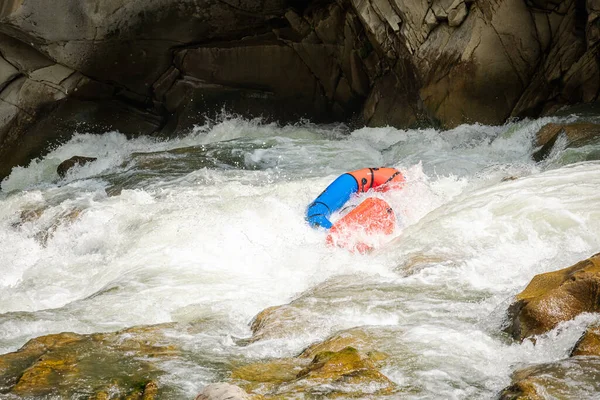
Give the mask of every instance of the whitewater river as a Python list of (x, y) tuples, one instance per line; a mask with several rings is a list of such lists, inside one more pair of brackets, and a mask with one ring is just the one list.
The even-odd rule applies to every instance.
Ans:
[[(522, 290), (535, 274), (567, 267), (600, 251), (600, 169), (598, 145), (557, 151), (541, 164), (531, 161), (533, 135), (547, 122), (577, 120), (572, 116), (511, 123), (500, 127), (465, 125), (449, 131), (378, 128), (348, 129), (343, 126), (290, 125), (285, 127), (234, 118), (200, 126), (183, 137), (162, 141), (144, 137), (129, 139), (114, 131), (99, 136), (81, 133), (25, 168), (16, 168), (2, 183), (0, 195), (0, 353), (15, 351), (31, 338), (64, 331), (82, 333), (107, 332), (137, 325), (171, 322), (196, 322), (200, 327), (197, 334), (182, 333), (178, 339), (188, 356), (164, 364), (159, 385), (173, 388), (174, 398), (192, 398), (208, 383), (221, 380), (228, 372), (228, 360), (243, 358), (247, 362), (294, 356), (308, 345), (344, 329), (367, 326), (382, 351), (390, 355), (381, 372), (394, 381), (406, 399), (492, 398), (511, 382), (511, 373), (525, 365), (562, 360), (594, 316), (582, 316), (536, 341), (514, 342), (501, 331), (512, 296)], [(383, 194), (395, 210), (399, 224), (392, 238), (382, 238), (375, 252), (363, 255), (325, 246), (325, 232), (311, 229), (304, 221), (305, 207), (337, 176), (352, 169), (389, 165), (404, 171), (407, 183), (402, 191)], [(248, 344), (238, 339), (251, 337), (249, 321), (264, 308), (293, 302), (301, 311), (280, 336)], [(55, 171), (58, 163), (75, 155), (95, 157), (99, 160), (73, 170), (62, 180)]]

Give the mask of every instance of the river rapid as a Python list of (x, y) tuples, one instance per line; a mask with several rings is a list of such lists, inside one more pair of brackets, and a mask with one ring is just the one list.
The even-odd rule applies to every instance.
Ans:
[[(388, 359), (381, 372), (397, 385), (403, 399), (453, 399), (492, 398), (511, 382), (511, 373), (524, 366), (563, 359), (594, 316), (584, 315), (533, 341), (515, 342), (502, 332), (508, 305), (536, 274), (569, 266), (600, 251), (600, 162), (600, 146), (555, 150), (543, 163), (532, 162), (533, 136), (546, 123), (581, 119), (574, 115), (508, 123), (502, 126), (464, 125), (449, 131), (382, 128), (349, 129), (342, 125), (320, 126), (305, 123), (283, 126), (231, 117), (197, 126), (193, 131), (176, 139), (130, 138), (114, 131), (101, 135), (80, 133), (28, 166), (15, 168), (0, 188), (0, 353), (15, 351), (33, 337), (66, 331), (85, 333), (114, 331), (131, 326), (168, 322), (193, 323), (199, 326), (197, 333), (173, 333), (186, 355), (162, 365), (161, 387), (169, 387), (172, 398), (193, 398), (206, 384), (226, 378), (233, 360), (249, 363), (298, 354), (306, 346), (347, 328), (366, 327)], [(403, 190), (382, 195), (394, 207), (399, 224), (391, 238), (380, 238), (376, 251), (363, 255), (325, 246), (325, 232), (312, 229), (304, 222), (305, 207), (336, 177), (349, 170), (388, 165), (402, 170), (407, 180)], [(249, 321), (264, 308), (292, 302), (301, 311), (280, 335), (248, 344), (242, 340), (251, 336)], [(99, 160), (73, 169), (61, 180), (55, 171), (59, 163), (75, 155), (95, 157)]]

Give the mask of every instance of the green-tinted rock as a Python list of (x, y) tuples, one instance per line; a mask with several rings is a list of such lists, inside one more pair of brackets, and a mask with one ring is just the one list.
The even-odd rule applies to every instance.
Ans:
[[(231, 375), (234, 382), (249, 391), (263, 395), (267, 399), (283, 399), (306, 395), (315, 395), (327, 398), (333, 398), (341, 396), (362, 396), (375, 393), (380, 394), (392, 393), (395, 389), (393, 383), (377, 370), (373, 361), (352, 347), (346, 347), (338, 351), (318, 351), (311, 360), (306, 356), (310, 353), (308, 349), (298, 357), (248, 365), (235, 369)], [(340, 341), (332, 341), (328, 343), (334, 347), (339, 345)], [(318, 346), (312, 346), (313, 351)]]
[(158, 398), (159, 388), (155, 380), (163, 373), (154, 361), (174, 358), (181, 353), (176, 346), (169, 343), (162, 330), (172, 326), (164, 323), (163, 325), (136, 327), (113, 333), (82, 335), (67, 333), (45, 336), (31, 340), (17, 351), (0, 356), (0, 386), (6, 388), (9, 393), (24, 397), (46, 396), (51, 397), (70, 398), (76, 394), (83, 394), (96, 399), (113, 398), (114, 393), (118, 393), (120, 398), (152, 400)]

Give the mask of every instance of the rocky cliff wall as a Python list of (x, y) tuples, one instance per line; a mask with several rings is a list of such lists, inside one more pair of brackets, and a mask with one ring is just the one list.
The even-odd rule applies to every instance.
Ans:
[(173, 134), (201, 120), (202, 116), (225, 108), (250, 117), (260, 115), (284, 121), (306, 117), (318, 122), (342, 120), (375, 126), (387, 124), (402, 127), (431, 123), (448, 128), (463, 123), (501, 124), (509, 117), (540, 116), (568, 104), (596, 101), (600, 84), (598, 41), (600, 37), (600, 1), (575, 0), (403, 0), (70, 0), (4, 0), (0, 9), (0, 178), (15, 165), (22, 164), (43, 152), (49, 143), (66, 138), (77, 129), (102, 132), (112, 128), (128, 134)]

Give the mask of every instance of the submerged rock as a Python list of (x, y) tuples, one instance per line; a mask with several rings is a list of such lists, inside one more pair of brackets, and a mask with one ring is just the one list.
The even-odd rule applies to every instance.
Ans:
[(516, 296), (516, 302), (511, 305), (508, 312), (510, 324), (506, 330), (515, 338), (521, 340), (527, 337), (544, 333), (556, 327), (560, 322), (567, 321), (584, 312), (600, 312), (600, 253), (599, 253), (570, 267), (557, 271), (536, 275), (525, 289)]
[(98, 159), (94, 157), (73, 156), (67, 160), (63, 161), (57, 168), (57, 172), (60, 177), (64, 178), (70, 169), (78, 166), (82, 166), (90, 162), (96, 161)]
[(566, 147), (580, 147), (595, 141), (600, 141), (600, 125), (592, 123), (582, 122), (576, 122), (578, 123), (562, 124), (550, 123), (543, 126), (536, 134), (536, 146), (540, 148), (533, 153), (533, 159), (538, 162), (542, 160), (548, 156), (552, 150), (558, 138), (563, 134), (567, 140)]
[(261, 396), (250, 395), (237, 386), (226, 383), (215, 383), (206, 386), (201, 393), (197, 396), (195, 400), (259, 400)]
[(279, 338), (288, 336), (297, 332), (300, 327), (298, 322), (303, 313), (301, 308), (295, 307), (291, 304), (270, 307), (265, 309), (255, 316), (251, 323), (251, 330), (253, 334), (251, 338), (240, 341), (240, 344), (251, 343), (260, 340)]
[(57, 214), (53, 215), (47, 215), (48, 207), (42, 207), (34, 209), (27, 209), (22, 211), (18, 221), (12, 224), (13, 228), (21, 228), (28, 223), (36, 223), (35, 229), (28, 229), (29, 232), (33, 232), (33, 237), (44, 246), (46, 246), (48, 241), (52, 238), (56, 231), (61, 227), (72, 224), (79, 218), (83, 210), (79, 208), (75, 208), (63, 210)]

